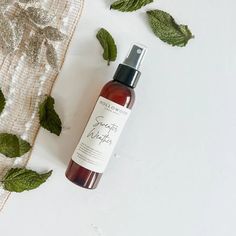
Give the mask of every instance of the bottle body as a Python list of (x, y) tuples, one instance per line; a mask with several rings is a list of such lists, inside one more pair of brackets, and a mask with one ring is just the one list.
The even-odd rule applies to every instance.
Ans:
[[(80, 162), (76, 161), (75, 162), (76, 158), (72, 158), (67, 169), (66, 173), (66, 177), (71, 181), (76, 184), (80, 186), (88, 189), (92, 189), (96, 188), (102, 176), (103, 170), (102, 166), (100, 169), (87, 167), (90, 165), (80, 164), (78, 163), (85, 163), (84, 161)], [(100, 94), (99, 99), (105, 99), (111, 102), (123, 107), (124, 109), (131, 110), (135, 100), (135, 94), (133, 88), (125, 85), (117, 81), (114, 80), (107, 83), (103, 88)], [(106, 125), (108, 129), (109, 127), (108, 132), (113, 132), (117, 127), (111, 127)], [(91, 155), (96, 153), (92, 150), (86, 150), (82, 147), (81, 151), (89, 151)], [(91, 115), (89, 120), (86, 126), (85, 132), (95, 111), (95, 109)], [(109, 142), (114, 140), (103, 139), (101, 142)], [(108, 123), (112, 124), (113, 122), (112, 120)], [(92, 133), (92, 137), (95, 137), (94, 133)], [(101, 155), (97, 157), (103, 158)], [(99, 123), (104, 126), (105, 124)]]

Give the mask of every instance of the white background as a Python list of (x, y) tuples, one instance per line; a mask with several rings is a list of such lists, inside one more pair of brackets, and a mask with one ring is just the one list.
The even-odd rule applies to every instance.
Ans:
[[(0, 234), (7, 236), (19, 235), (30, 236), (66, 235), (71, 236), (230, 236), (236, 236), (236, 144), (236, 87), (235, 72), (236, 52), (235, 1), (210, 0), (206, 1), (184, 0), (160, 0), (135, 13), (127, 14), (109, 10), (110, 0), (86, 0), (85, 8), (71, 45), (63, 68), (53, 90), (53, 95), (56, 100), (56, 108), (62, 119), (64, 127), (61, 137), (57, 137), (41, 129), (28, 167), (40, 171), (55, 170), (49, 181), (36, 190), (19, 194), (12, 194), (0, 216)], [(87, 191), (72, 184), (64, 177), (65, 169), (77, 143), (102, 85), (111, 79), (119, 62), (123, 60), (132, 42), (141, 43), (150, 48), (142, 68), (142, 78), (136, 90), (137, 98), (132, 114), (108, 167), (97, 190)], [(163, 43), (153, 35), (148, 25), (145, 10), (158, 7), (171, 13), (179, 23), (188, 24), (195, 36), (185, 48), (174, 48)], [(119, 53), (117, 61), (108, 67), (101, 57), (102, 50), (95, 36), (99, 27), (105, 27), (112, 33), (117, 42)]]

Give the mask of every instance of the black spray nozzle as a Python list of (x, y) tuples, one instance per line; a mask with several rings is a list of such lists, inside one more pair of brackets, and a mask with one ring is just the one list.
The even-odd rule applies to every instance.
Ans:
[(121, 83), (125, 84), (125, 85), (133, 88), (136, 87), (138, 81), (141, 74), (139, 70), (141, 64), (143, 60), (147, 50), (146, 47), (135, 44), (133, 44), (130, 51), (128, 55), (122, 64), (119, 65), (116, 72), (114, 76), (114, 80), (118, 81)]

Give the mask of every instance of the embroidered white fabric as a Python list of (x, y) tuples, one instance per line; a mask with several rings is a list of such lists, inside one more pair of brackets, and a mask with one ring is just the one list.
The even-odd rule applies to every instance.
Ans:
[[(43, 98), (43, 95), (50, 94), (53, 84), (58, 74), (58, 72), (47, 65), (43, 55), (40, 59), (40, 66), (33, 68), (28, 63), (25, 57), (22, 53), (15, 52), (10, 55), (6, 56), (0, 54), (0, 86), (6, 98), (6, 105), (4, 110), (0, 116), (0, 132), (7, 132), (15, 134), (26, 140), (33, 145), (39, 128), (38, 107)], [(59, 68), (61, 68), (70, 42), (76, 26), (80, 17), (84, 0), (47, 0), (39, 2), (41, 5), (52, 13), (55, 17), (52, 26), (54, 25), (67, 35), (66, 39), (62, 42), (56, 43), (56, 49), (58, 53)], [(30, 152), (19, 158), (8, 158), (0, 154), (0, 180), (4, 176), (9, 169), (13, 167), (22, 167), (26, 165), (30, 157)], [(10, 193), (6, 191), (0, 185), (0, 210), (2, 209)]]

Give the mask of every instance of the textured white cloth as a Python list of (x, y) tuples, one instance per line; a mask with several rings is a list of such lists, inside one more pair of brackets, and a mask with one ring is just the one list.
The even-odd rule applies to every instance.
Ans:
[[(0, 55), (0, 86), (6, 98), (6, 106), (0, 117), (0, 132), (7, 132), (15, 134), (26, 140), (33, 145), (39, 128), (38, 107), (39, 103), (42, 101), (43, 95), (50, 93), (55, 80), (57, 78), (58, 72), (47, 65), (43, 53), (40, 60), (40, 66), (33, 68), (27, 62), (25, 56), (21, 53), (16, 51), (12, 54), (7, 56)], [(55, 17), (52, 26), (55, 26), (68, 36), (63, 42), (55, 43), (56, 49), (58, 53), (59, 65), (60, 69), (62, 65), (70, 42), (76, 26), (80, 17), (83, 6), (83, 0), (48, 0), (42, 3), (43, 7), (50, 11)], [(30, 152), (19, 158), (8, 158), (0, 154), (0, 179), (4, 176), (8, 169), (19, 166), (21, 167), (26, 165), (30, 157)], [(10, 193), (6, 191), (0, 186), (0, 209), (2, 209)]]

